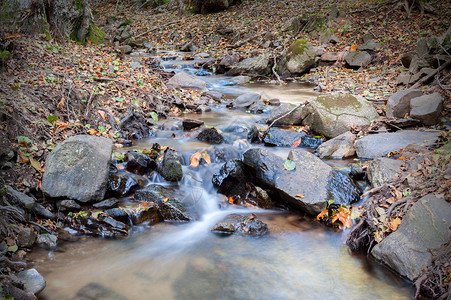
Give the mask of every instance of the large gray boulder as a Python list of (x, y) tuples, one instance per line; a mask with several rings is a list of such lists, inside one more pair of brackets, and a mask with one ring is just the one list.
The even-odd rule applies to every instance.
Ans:
[(302, 122), (301, 115), (302, 107), (297, 107), (296, 105), (287, 103), (283, 103), (278, 107), (272, 110), (270, 114), (266, 120), (266, 124), (270, 124), (280, 117), (273, 125), (283, 125), (281, 126), (289, 125), (287, 126), (296, 125), (300, 125)]
[(282, 75), (298, 74), (306, 72), (310, 68), (314, 65), (315, 61), (316, 53), (316, 48), (310, 43), (303, 39), (293, 42), (284, 54), (281, 61), (280, 66), (280, 71)]
[(386, 183), (390, 183), (395, 175), (400, 172), (401, 165), (405, 163), (401, 160), (397, 160), (384, 157), (385, 158), (379, 158), (372, 161), (368, 168), (367, 173), (368, 178), (370, 182), (373, 187), (378, 187), (383, 185)]
[(250, 172), (254, 174), (259, 184), (271, 190), (278, 196), (273, 199), (278, 199), (287, 204), (298, 208), (312, 215), (316, 215), (326, 208), (329, 199), (334, 199), (336, 203), (343, 203), (348, 204), (359, 199), (359, 190), (347, 177), (343, 177), (329, 166), (314, 155), (304, 150), (292, 150), (289, 154), (288, 159), (295, 163), (295, 167), (292, 171), (284, 168), (285, 160), (265, 149), (251, 149), (244, 153), (243, 161)]
[(364, 67), (370, 64), (370, 63), (372, 59), (370, 54), (369, 54), (365, 51), (351, 51), (343, 58), (350, 67)]
[(180, 72), (175, 75), (170, 79), (168, 80), (167, 84), (166, 84), (168, 88), (173, 89), (188, 89), (195, 90), (203, 92), (207, 91), (206, 84), (206, 82), (198, 78), (196, 78), (184, 72)]
[(440, 248), (442, 245), (451, 241), (451, 204), (445, 200), (429, 194), (417, 201), (410, 209), (404, 218), (398, 230), (391, 234), (373, 248), (371, 254), (377, 259), (381, 261), (400, 274), (412, 280), (418, 277), (423, 269), (432, 264), (432, 253)]
[(352, 156), (355, 154), (354, 143), (356, 139), (355, 135), (348, 131), (332, 139), (325, 142), (319, 146), (317, 150), (320, 157), (323, 158), (331, 158), (340, 159)]
[(386, 108), (386, 113), (387, 117), (405, 118), (403, 117), (410, 112), (410, 103), (411, 99), (422, 96), (422, 91), (418, 89), (406, 89), (397, 92), (390, 96), (387, 101)]
[(410, 115), (412, 118), (420, 120), (424, 125), (432, 125), (436, 124), (439, 120), (441, 113), (443, 109), (443, 98), (437, 93), (433, 93), (433, 94), (421, 96), (416, 98), (412, 99), (410, 104), (411, 108)]
[(46, 169), (43, 176), (42, 185), (42, 190), (48, 195), (52, 197), (65, 197), (83, 202), (97, 202), (103, 200), (107, 187), (108, 178), (110, 167), (113, 142), (107, 138), (84, 135), (80, 135), (71, 137), (56, 146), (46, 159)]
[(330, 94), (310, 99), (308, 104), (302, 110), (301, 116), (303, 120), (303, 124), (311, 127), (316, 132), (323, 135), (328, 138), (333, 138), (341, 134), (350, 130), (352, 126), (356, 126), (360, 127), (369, 126), (370, 122), (380, 117), (372, 104), (361, 96), (355, 96), (348, 94)]
[(270, 55), (261, 55), (259, 56), (245, 59), (228, 71), (227, 74), (231, 76), (239, 75), (243, 74), (253, 76), (263, 75), (267, 75), (270, 71)]
[(389, 152), (398, 151), (413, 143), (420, 145), (427, 146), (434, 144), (438, 137), (439, 131), (424, 131), (424, 132), (413, 130), (405, 130), (392, 133), (386, 133), (370, 135), (364, 137), (358, 140), (354, 145), (358, 157), (372, 159), (386, 156)]

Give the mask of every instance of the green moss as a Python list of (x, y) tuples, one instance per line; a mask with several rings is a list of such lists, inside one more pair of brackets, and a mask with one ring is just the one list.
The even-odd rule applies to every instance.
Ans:
[(97, 26), (93, 24), (90, 28), (88, 34), (87, 38), (93, 43), (96, 44), (103, 42), (105, 34), (104, 32), (100, 30)]
[(306, 48), (309, 48), (305, 45), (309, 42), (305, 39), (299, 39), (292, 43), (290, 47), (289, 47), (287, 51), (288, 55), (292, 57), (292, 56), (301, 55), (303, 54)]
[(355, 97), (349, 94), (340, 94), (338, 95), (333, 95), (319, 96), (316, 101), (326, 108), (335, 108), (333, 107), (344, 108), (350, 106), (352, 106), (356, 108), (360, 108), (362, 105)]
[(9, 51), (5, 50), (4, 50), (0, 52), (0, 59), (2, 59), (2, 60), (10, 58), (11, 54)]

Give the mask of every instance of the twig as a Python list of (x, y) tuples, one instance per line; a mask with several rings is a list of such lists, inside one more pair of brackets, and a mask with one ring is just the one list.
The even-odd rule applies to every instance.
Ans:
[(404, 197), (406, 198), (403, 198), (395, 202), (391, 205), (387, 211), (387, 218), (390, 218), (392, 211), (398, 206), (405, 203), (411, 198), (408, 197)]
[(436, 69), (432, 72), (426, 76), (421, 79), (410, 88), (415, 89), (419, 87), (425, 82), (432, 78), (433, 77), (438, 73), (447, 67), (451, 65), (451, 60), (448, 61), (440, 67)]
[(47, 228), (37, 223), (32, 221), (28, 221), (28, 223), (38, 227), (42, 230), (43, 230), (50, 233), (51, 234), (55, 235), (55, 232), (54, 232)]
[(302, 103), (291, 109), (291, 110), (279, 117), (274, 120), (273, 121), (268, 127), (266, 131), (264, 133), (262, 137), (262, 139), (264, 139), (268, 133), (270, 129), (276, 122), (292, 113), (293, 112), (297, 109), (303, 107), (309, 103), (309, 101), (305, 101), (307, 102)]
[(86, 107), (84, 115), (86, 119), (87, 118), (89, 113), (91, 103), (93, 98), (94, 92), (91, 92), (89, 99), (87, 103), (87, 107)]

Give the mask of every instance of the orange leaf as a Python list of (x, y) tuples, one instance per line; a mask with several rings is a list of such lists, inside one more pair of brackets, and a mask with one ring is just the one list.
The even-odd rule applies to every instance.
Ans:
[(301, 144), (302, 140), (302, 138), (299, 139), (294, 142), (293, 143), (291, 146), (291, 148), (295, 148), (299, 146)]
[(234, 204), (234, 201), (232, 197), (228, 197), (228, 201), (230, 204)]
[(328, 215), (328, 209), (324, 209), (322, 212), (317, 215), (316, 219), (319, 220), (323, 218), (327, 215)]
[(298, 194), (293, 197), (303, 198), (305, 197), (301, 194)]
[(351, 218), (349, 214), (343, 211), (340, 211), (339, 209), (339, 211), (334, 217), (332, 221), (333, 222), (334, 222), (338, 219), (345, 227), (350, 228), (352, 224)]
[(396, 218), (390, 222), (390, 228), (391, 226), (392, 231), (396, 231), (398, 227), (401, 223), (401, 219), (398, 217)]
[(10, 34), (12, 35), (8, 35), (3, 39), (11, 39), (20, 37), (20, 35), (18, 34)]
[(162, 200), (165, 202), (167, 202), (170, 198), (171, 197), (168, 197)]
[(202, 153), (201, 152), (197, 152), (193, 154), (190, 159), (190, 166), (195, 167), (197, 167), (199, 165), (199, 161), (202, 156)]
[(350, 48), (351, 53), (352, 52), (357, 50), (357, 46), (354, 44), (352, 44)]
[(65, 98), (61, 98), (61, 99), (57, 105), (57, 110), (62, 110), (64, 106), (65, 102)]
[(87, 132), (91, 135), (94, 135), (98, 132), (94, 129), (92, 128)]
[(210, 164), (211, 163), (211, 159), (207, 152), (208, 151), (202, 151), (201, 153), (203, 158), (207, 164)]

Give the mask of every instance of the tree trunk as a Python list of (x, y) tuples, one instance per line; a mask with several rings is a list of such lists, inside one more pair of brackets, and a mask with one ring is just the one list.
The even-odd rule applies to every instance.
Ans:
[(94, 24), (90, 0), (5, 0), (0, 5), (0, 23), (2, 27), (11, 31), (18, 29), (27, 32), (44, 34), (49, 39), (53, 36), (60, 38), (66, 38), (75, 40), (81, 43), (85, 43), (89, 41), (96, 43), (102, 41), (104, 35), (102, 31)]

